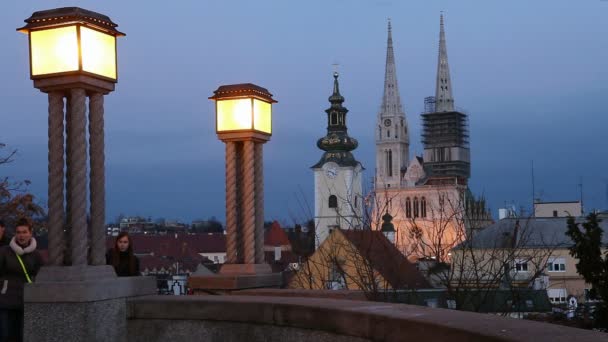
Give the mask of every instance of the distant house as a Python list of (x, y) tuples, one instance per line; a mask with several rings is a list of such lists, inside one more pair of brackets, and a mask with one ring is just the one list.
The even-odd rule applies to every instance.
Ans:
[[(153, 273), (156, 274), (160, 273), (165, 274), (188, 274), (193, 272), (197, 269), (198, 265), (206, 261), (211, 263), (220, 264), (224, 262), (226, 254), (225, 243), (225, 235), (221, 233), (195, 234), (179, 234), (175, 233), (164, 235), (153, 235), (135, 234), (130, 236), (132, 241), (135, 255), (140, 258), (140, 268), (143, 274)], [(107, 247), (111, 248), (114, 243), (115, 237), (108, 237), (107, 242)]]
[(545, 217), (566, 217), (571, 216), (578, 217), (582, 216), (582, 205), (581, 201), (564, 201), (560, 202), (534, 202), (534, 216), (538, 218)]
[(429, 288), (430, 284), (416, 268), (380, 231), (364, 230), (347, 230), (335, 229), (329, 236), (307, 260), (301, 264), (289, 283), (288, 287), (293, 288), (318, 289), (339, 289), (362, 290), (369, 297), (388, 290)]
[[(499, 221), (472, 236), (468, 241), (464, 242), (453, 250), (452, 268), (455, 273), (454, 279), (463, 280), (458, 286), (488, 287), (532, 288), (545, 290), (552, 304), (565, 304), (569, 296), (574, 296), (580, 301), (586, 299), (591, 286), (576, 272), (576, 265), (579, 261), (569, 254), (569, 248), (574, 244), (566, 234), (567, 228), (567, 218), (563, 217), (537, 218), (524, 219), (507, 218)], [(599, 224), (604, 231), (608, 231), (608, 220), (604, 220)], [(603, 244), (608, 247), (608, 234), (603, 234)], [(474, 265), (473, 255), (476, 261)]]
[(286, 233), (277, 221), (274, 221), (270, 227), (265, 233), (264, 240), (264, 248), (265, 262), (271, 265), (272, 270), (275, 272), (280, 272), (286, 270), (289, 266), (289, 264), (297, 261), (297, 256), (294, 255), (292, 251), (292, 245)]

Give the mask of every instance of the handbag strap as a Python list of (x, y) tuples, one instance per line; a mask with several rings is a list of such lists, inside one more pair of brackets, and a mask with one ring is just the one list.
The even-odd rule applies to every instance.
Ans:
[(16, 256), (23, 270), (25, 276), (28, 283), (32, 283), (32, 282), (25, 266), (22, 260), (22, 259), (19, 254), (15, 253)]

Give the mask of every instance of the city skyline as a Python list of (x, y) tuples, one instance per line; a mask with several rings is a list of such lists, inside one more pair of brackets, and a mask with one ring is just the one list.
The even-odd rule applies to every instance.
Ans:
[(456, 5), (439, 0), (426, 5), (391, 2), (311, 2), (309, 6), (269, 1), (261, 6), (242, 2), (212, 3), (186, 2), (166, 7), (150, 4), (145, 7), (117, 2), (26, 1), (2, 7), (0, 35), (8, 48), (2, 52), (2, 127), (0, 141), (20, 151), (15, 162), (0, 171), (16, 180), (31, 179), (30, 191), (45, 204), (46, 197), (46, 97), (32, 88), (28, 75), (26, 37), (14, 31), (33, 11), (64, 6), (78, 6), (109, 15), (128, 36), (118, 42), (119, 81), (115, 92), (106, 98), (107, 221), (121, 214), (189, 220), (214, 216), (224, 222), (224, 146), (215, 136), (213, 103), (206, 98), (221, 84), (253, 82), (269, 89), (279, 103), (274, 106), (274, 135), (265, 148), (265, 184), (266, 220), (290, 221), (293, 215), (299, 220), (308, 219), (305, 207), (313, 205), (313, 165), (321, 155), (314, 142), (325, 133), (325, 112), (332, 86), (332, 64), (339, 63), (341, 91), (348, 109), (349, 134), (360, 141), (354, 153), (367, 169), (363, 175), (368, 185), (374, 171), (374, 126), (382, 95), (386, 46), (386, 19), (391, 17), (399, 87), (409, 125), (412, 152), (421, 155), (420, 120), (424, 97), (434, 93), (440, 10), (444, 11), (455, 104), (470, 114), (472, 173), (470, 184), (474, 193), (485, 196), (494, 214), (507, 201), (530, 208), (532, 200), (531, 163), (534, 159), (537, 196), (545, 200), (578, 200), (581, 176), (586, 210), (607, 208), (608, 158), (600, 136), (608, 121), (600, 91), (608, 79), (606, 64), (608, 48), (600, 44), (608, 29), (600, 23), (608, 3), (599, 1), (575, 6), (565, 1), (491, 5), (464, 1)]

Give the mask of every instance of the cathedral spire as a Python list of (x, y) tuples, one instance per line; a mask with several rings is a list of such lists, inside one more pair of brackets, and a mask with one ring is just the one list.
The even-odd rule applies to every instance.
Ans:
[(448, 112), (454, 110), (454, 100), (452, 94), (452, 89), (449, 69), (447, 51), (445, 34), (444, 29), (444, 22), (443, 13), (440, 16), (440, 32), (439, 47), (438, 60), (436, 84), (435, 107), (435, 112)]
[(392, 37), (392, 28), (390, 18), (388, 21), (388, 30), (387, 47), (385, 72), (384, 91), (381, 110), (380, 108), (379, 117), (392, 116), (405, 116), (402, 107), (397, 82), (395, 62)]

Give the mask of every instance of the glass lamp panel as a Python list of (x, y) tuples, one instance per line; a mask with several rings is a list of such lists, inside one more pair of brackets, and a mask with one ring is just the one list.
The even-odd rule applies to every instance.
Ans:
[(116, 48), (115, 37), (86, 27), (81, 27), (81, 41), (82, 63), (83, 71), (86, 71), (113, 79), (116, 79)]
[(31, 53), (31, 60), (32, 76), (36, 76), (63, 72), (76, 71), (79, 69), (78, 47), (78, 42), (76, 26), (63, 27), (44, 30), (30, 31), (30, 37), (31, 43), (30, 47)]
[(267, 102), (256, 99), (254, 99), (254, 129), (271, 135), (271, 115), (272, 117), (271, 110), (271, 104)]
[(221, 100), (217, 101), (217, 128), (218, 132), (226, 131), (247, 130), (251, 130), (252, 126), (252, 110), (251, 99), (248, 98), (244, 99), (239, 99)]

